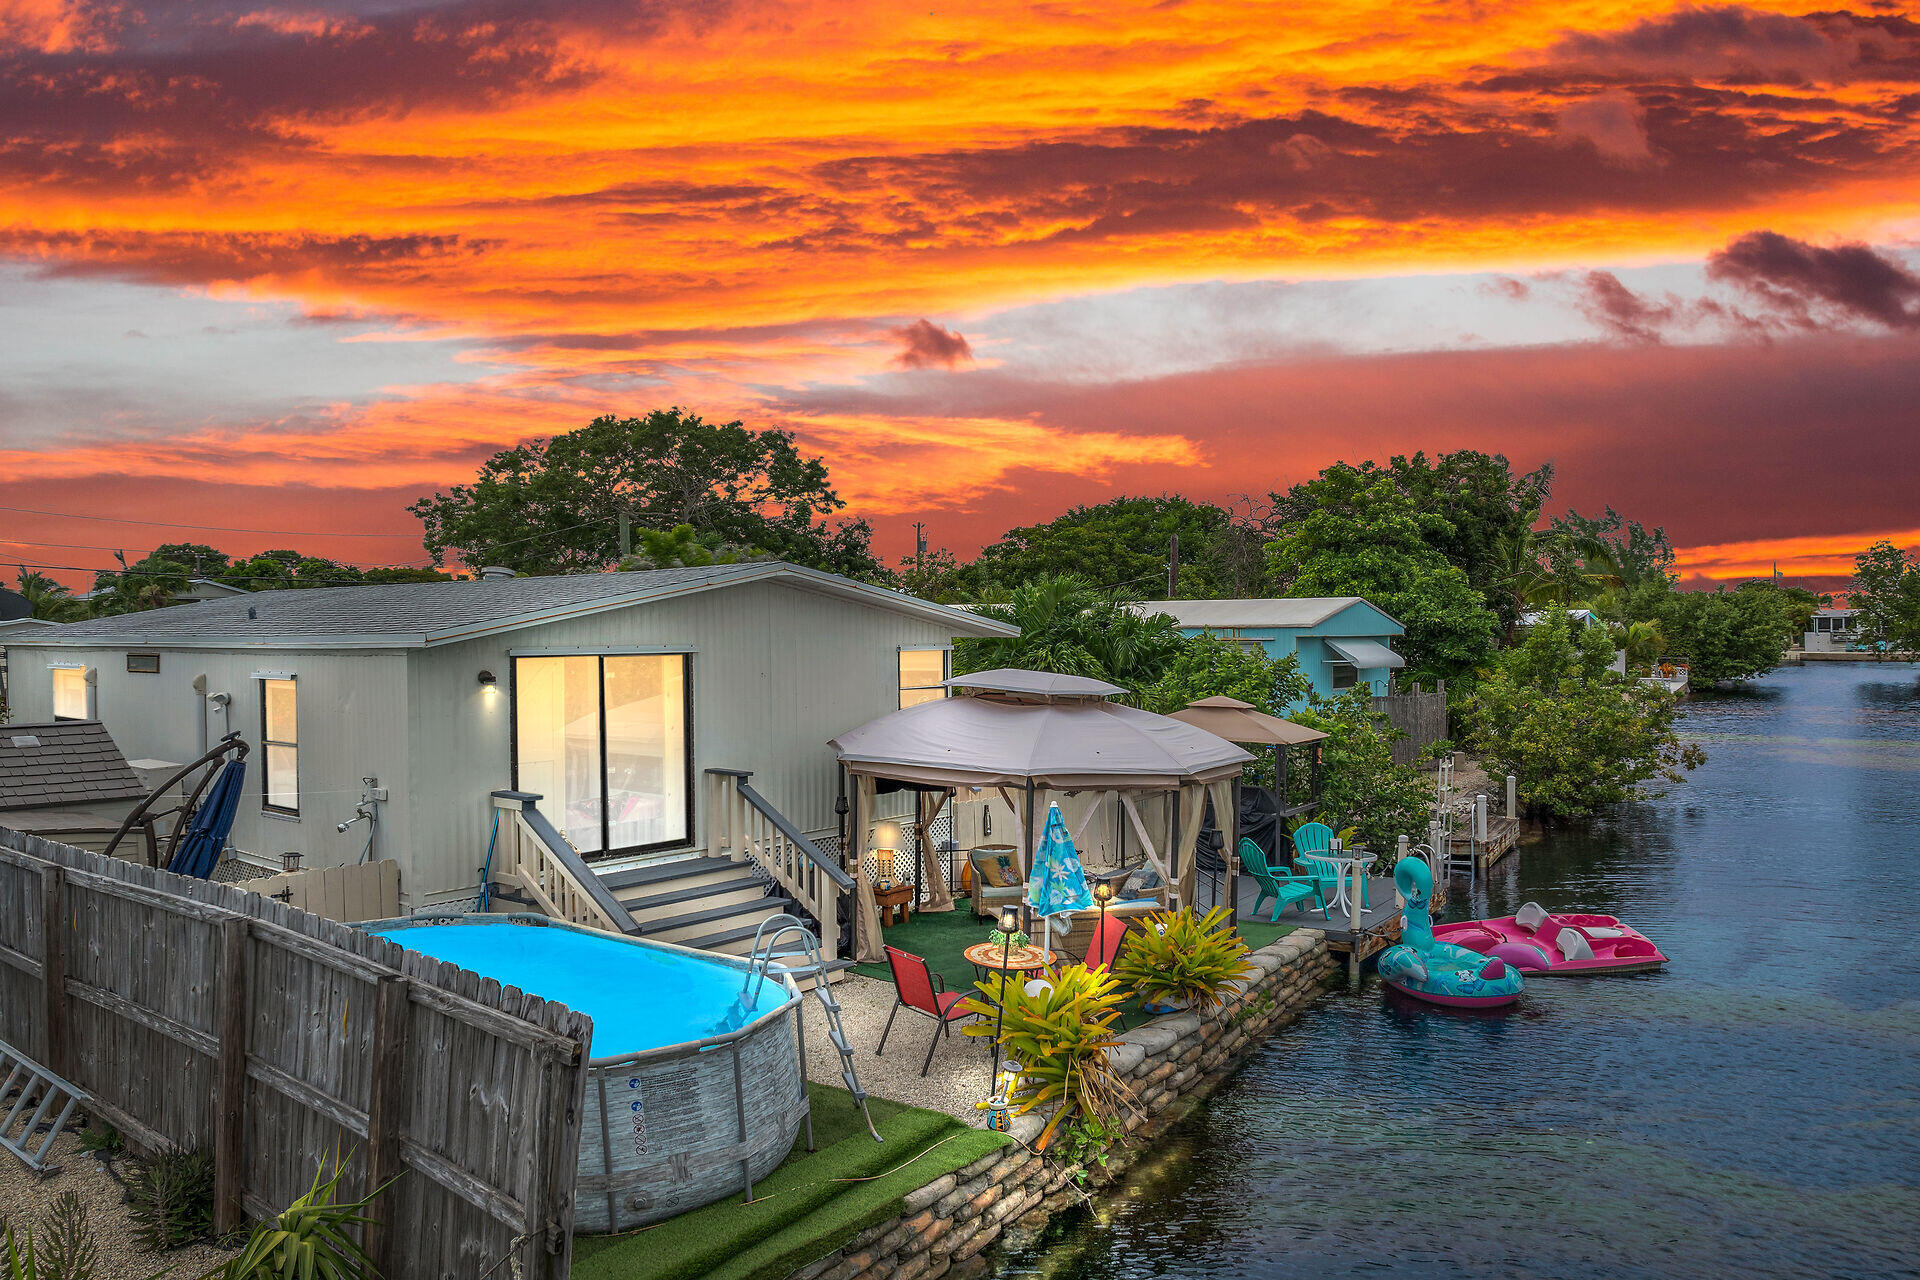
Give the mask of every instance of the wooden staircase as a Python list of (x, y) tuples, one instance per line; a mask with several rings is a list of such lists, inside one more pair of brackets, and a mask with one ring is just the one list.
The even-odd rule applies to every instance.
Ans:
[(748, 954), (762, 922), (777, 915), (804, 914), (818, 927), (827, 968), (845, 967), (835, 956), (840, 898), (854, 882), (752, 788), (744, 771), (709, 770), (709, 852), (602, 871), (592, 867), (538, 809), (539, 795), (505, 790), (491, 794), (497, 820), (490, 861), (493, 899), (583, 925), (691, 948), (740, 955)]

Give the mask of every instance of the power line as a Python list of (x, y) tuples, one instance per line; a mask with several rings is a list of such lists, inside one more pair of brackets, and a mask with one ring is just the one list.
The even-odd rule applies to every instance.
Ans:
[(191, 524), (62, 512), (6, 506), (0, 506), (0, 511), (55, 517), (194, 530), (200, 531), (233, 532), (316, 538), (345, 537), (393, 538), (412, 538), (413, 532), (390, 533), (307, 531), (195, 525)]

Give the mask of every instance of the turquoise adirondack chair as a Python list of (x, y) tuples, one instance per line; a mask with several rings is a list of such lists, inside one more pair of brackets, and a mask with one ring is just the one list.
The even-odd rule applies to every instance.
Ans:
[[(1302, 825), (1293, 832), (1296, 865), (1303, 875), (1316, 883), (1324, 901), (1337, 897), (1340, 872), (1337, 864), (1315, 854), (1323, 855), (1330, 852), (1334, 833), (1328, 825), (1311, 821)], [(1362, 907), (1370, 907), (1366, 877), (1360, 877)]]
[(1270, 897), (1275, 901), (1270, 920), (1277, 923), (1280, 915), (1288, 906), (1310, 900), (1328, 919), (1326, 899), (1316, 882), (1309, 878), (1272, 870), (1267, 864), (1265, 855), (1257, 843), (1250, 838), (1242, 837), (1237, 847), (1242, 866), (1253, 876), (1260, 887), (1260, 893), (1252, 910), (1255, 916)]

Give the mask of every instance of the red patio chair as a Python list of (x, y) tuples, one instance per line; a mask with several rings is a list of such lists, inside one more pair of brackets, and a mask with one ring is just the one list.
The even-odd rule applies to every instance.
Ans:
[(1098, 923), (1084, 960), (1084, 967), (1090, 970), (1105, 970), (1117, 959), (1129, 928), (1128, 921), (1123, 918), (1108, 916)]
[(952, 1023), (973, 1015), (963, 1007), (964, 994), (945, 991), (943, 976), (931, 972), (924, 958), (887, 945), (885, 951), (896, 988), (897, 1002), (890, 1013), (875, 1056), (882, 1054), (895, 1017), (901, 1008), (934, 1018), (937, 1024), (921, 1073), (923, 1077), (928, 1074), (934, 1051), (944, 1035), (950, 1039), (948, 1029)]

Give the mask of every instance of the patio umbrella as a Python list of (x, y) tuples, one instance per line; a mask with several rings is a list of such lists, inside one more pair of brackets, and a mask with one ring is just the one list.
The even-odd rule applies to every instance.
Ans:
[(1034, 855), (1034, 864), (1024, 899), (1043, 920), (1043, 950), (1050, 950), (1050, 930), (1052, 916), (1092, 908), (1093, 900), (1081, 862), (1056, 802), (1050, 805), (1047, 820)]
[(233, 824), (243, 789), (246, 766), (243, 759), (234, 759), (225, 764), (193, 818), (168, 868), (169, 872), (204, 879), (210, 878)]

